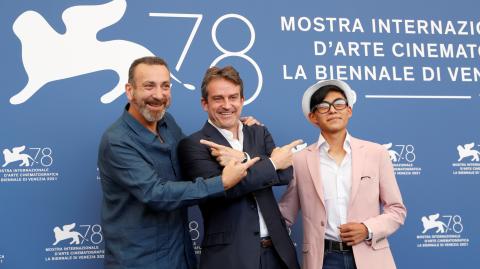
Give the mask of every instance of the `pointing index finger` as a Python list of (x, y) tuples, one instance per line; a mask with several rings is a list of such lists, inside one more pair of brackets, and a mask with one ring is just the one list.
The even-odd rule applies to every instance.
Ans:
[(294, 148), (299, 145), (303, 143), (303, 140), (301, 139), (297, 139), (299, 140), (294, 140), (294, 141), (287, 145), (285, 146), (290, 149)]
[(249, 168), (253, 165), (258, 161), (261, 159), (259, 157), (255, 157), (255, 158), (249, 160), (245, 163), (243, 164), (246, 168), (247, 169)]
[(200, 142), (202, 144), (215, 149), (221, 149), (223, 146), (207, 140), (203, 139), (201, 139)]

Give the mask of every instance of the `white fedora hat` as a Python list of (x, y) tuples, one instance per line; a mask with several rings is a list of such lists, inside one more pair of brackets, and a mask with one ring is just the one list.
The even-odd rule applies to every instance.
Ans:
[(356, 94), (346, 82), (339, 80), (322, 80), (317, 82), (308, 88), (305, 92), (302, 99), (302, 109), (305, 116), (308, 120), (308, 115), (310, 112), (310, 104), (312, 95), (319, 89), (324, 86), (332, 85), (337, 87), (341, 89), (345, 94), (349, 106), (353, 108), (353, 106), (356, 101)]

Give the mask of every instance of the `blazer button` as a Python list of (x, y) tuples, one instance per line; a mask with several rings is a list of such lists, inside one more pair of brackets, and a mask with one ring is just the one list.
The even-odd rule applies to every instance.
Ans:
[(324, 227), (325, 226), (324, 221), (321, 221), (321, 226)]
[(255, 236), (259, 236), (257, 235), (261, 234), (257, 231), (255, 231), (254, 234)]

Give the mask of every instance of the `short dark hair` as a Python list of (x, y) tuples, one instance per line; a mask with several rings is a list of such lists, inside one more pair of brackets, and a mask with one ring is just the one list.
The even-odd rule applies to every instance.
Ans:
[(128, 83), (132, 84), (133, 86), (134, 82), (134, 73), (136, 68), (139, 64), (154, 65), (160, 65), (164, 66), (169, 70), (168, 66), (166, 62), (166, 61), (161, 58), (154, 56), (148, 56), (140, 58), (139, 58), (133, 61), (131, 65), (130, 66), (128, 76)]
[(207, 100), (208, 97), (207, 86), (212, 80), (217, 79), (225, 79), (240, 87), (240, 95), (242, 99), (244, 97), (243, 92), (243, 82), (237, 70), (231, 66), (228, 66), (221, 68), (215, 66), (209, 68), (206, 72), (202, 81), (201, 90), (203, 100)]
[(334, 85), (326, 85), (321, 87), (317, 90), (315, 92), (310, 99), (310, 112), (317, 105), (321, 103), (325, 98), (329, 92), (337, 92), (341, 93), (343, 97), (347, 100), (347, 104), (348, 104), (348, 100), (346, 96), (344, 91), (340, 88)]

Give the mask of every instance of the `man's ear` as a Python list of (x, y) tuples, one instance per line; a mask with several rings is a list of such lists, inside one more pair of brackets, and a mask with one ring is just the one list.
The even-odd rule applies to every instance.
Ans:
[(308, 120), (313, 124), (316, 126), (318, 126), (318, 121), (316, 116), (314, 112), (309, 112), (308, 116)]
[(125, 86), (125, 92), (129, 102), (133, 100), (133, 85), (129, 83), (128, 82)]
[(208, 111), (208, 106), (207, 108), (208, 103), (207, 100), (202, 97), (201, 100), (201, 105), (204, 111)]

